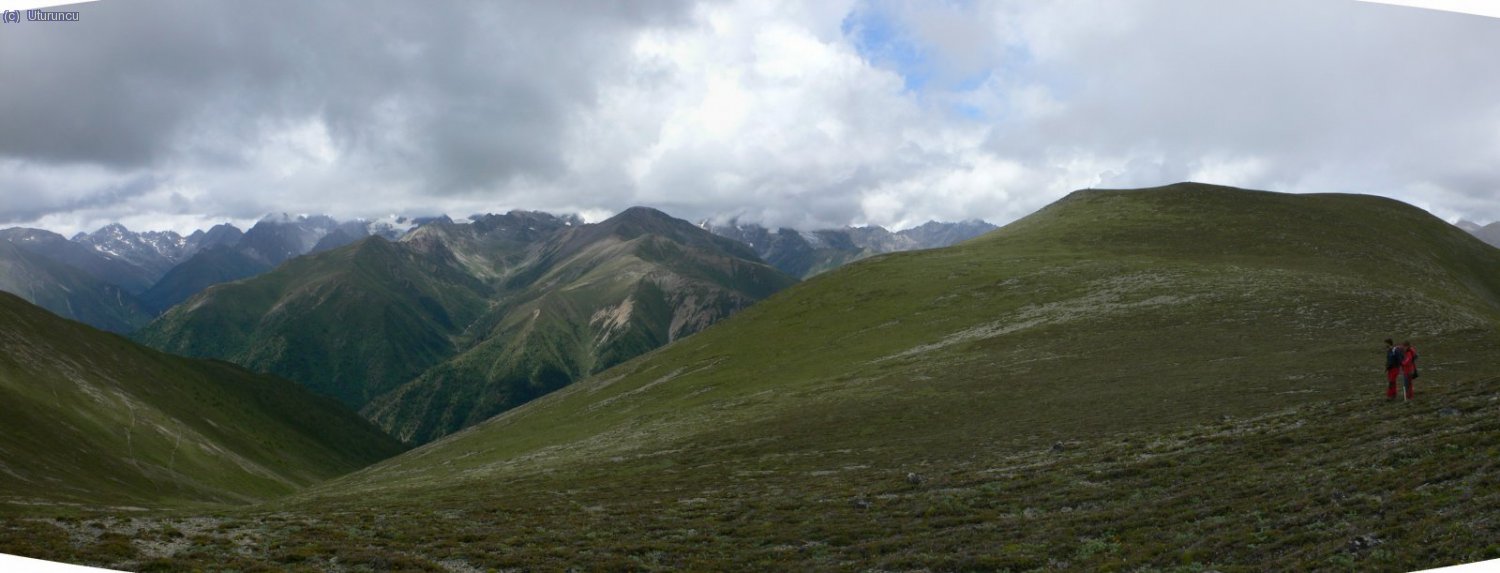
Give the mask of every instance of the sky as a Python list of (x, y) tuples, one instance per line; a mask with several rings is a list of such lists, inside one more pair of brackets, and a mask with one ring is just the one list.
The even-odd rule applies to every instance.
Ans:
[(1446, 219), (1500, 220), (1500, 45), (1500, 19), (1345, 0), (776, 1), (507, 2), (110, 0), (72, 6), (80, 21), (0, 23), (0, 226), (34, 226), (70, 233), (118, 221), (133, 229), (191, 230), (227, 220), (243, 225), (271, 212), (320, 213), (346, 218), (542, 210), (599, 219), (634, 205), (649, 205), (688, 220), (729, 218), (806, 229), (870, 223), (901, 229), (930, 220), (1010, 222), (1080, 188), (1150, 186), (1189, 180), (1279, 191), (1372, 193), (1404, 200)]

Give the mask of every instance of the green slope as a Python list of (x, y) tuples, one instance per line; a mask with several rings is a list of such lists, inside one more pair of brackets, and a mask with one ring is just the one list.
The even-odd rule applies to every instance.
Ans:
[(271, 272), (245, 281), (211, 287), (171, 310), (135, 335), (141, 341), (167, 351), (190, 356), (222, 358), (252, 369), (284, 376), (354, 408), (414, 377), (456, 351), (451, 336), (484, 310), (490, 287), (465, 272), (456, 257), (444, 250), (422, 253), (374, 236), (340, 249), (294, 259)]
[(375, 237), (341, 249), (298, 258), (267, 274), (236, 283), (214, 287), (176, 307), (136, 335), (143, 342), (174, 353), (222, 359), (289, 378), (356, 408), (402, 439), (421, 442), (455, 431), (583, 377), (690, 334), (796, 281), (760, 262), (748, 248), (652, 210), (635, 208), (594, 226), (543, 214), (520, 212), (479, 218), (470, 224), (438, 223), (422, 227), (396, 244)]
[[(1181, 184), (1151, 191), (1084, 191), (986, 236), (943, 250), (887, 255), (821, 275), (748, 310), (718, 327), (590, 379), (466, 433), (363, 474), (380, 487), (397, 487), (390, 475), (425, 483), (458, 468), (479, 467), (546, 450), (558, 463), (683, 445), (789, 451), (879, 446), (914, 452), (996, 439), (1042, 443), (1088, 434), (1170, 427), (1183, 422), (1266, 411), (1289, 401), (1331, 397), (1368, 386), (1379, 376), (1380, 338), (1412, 337), (1425, 352), (1441, 356), (1473, 352), (1477, 370), (1500, 311), (1500, 252), (1419, 210), (1384, 198), (1336, 195), (1288, 195)], [(488, 454), (447, 461), (445, 453), (479, 449)]]
[[(1446, 564), (1489, 554), (1475, 540), (1495, 531), (1482, 517), (1498, 500), (1481, 486), (1495, 483), (1494, 426), (1471, 423), (1452, 451), (1438, 446), (1436, 410), (1491, 408), (1496, 362), (1500, 253), (1416, 207), (1369, 195), (1293, 195), (1181, 184), (1152, 190), (1088, 190), (957, 248), (876, 258), (805, 281), (704, 332), (546, 396), (451, 437), (323, 485), (284, 506), (300, 512), (369, 507), (407, 516), (412, 525), (375, 525), (382, 535), (417, 535), (459, 544), (430, 555), (465, 556), (474, 565), (589, 564), (601, 567), (967, 568), (1110, 567), (1314, 567), (1369, 557), (1379, 567)], [(1425, 354), (1421, 405), (1382, 405), (1382, 338), (1412, 338)], [(1404, 541), (1425, 536), (1396, 517), (1449, 510), (1468, 532), (1427, 540), (1425, 552), (1372, 553), (1353, 541), (1364, 527)], [(1214, 430), (1214, 424), (1268, 415), (1264, 438)], [(1306, 505), (1311, 495), (1354, 498), (1347, 514)], [(1369, 441), (1404, 428), (1412, 432), (1385, 459)], [(1047, 462), (1054, 443), (1084, 453), (1075, 463)], [(437, 523), (443, 511), (461, 511), (467, 522)], [(1388, 489), (1453, 484), (1413, 495)], [(1295, 531), (1296, 538), (1266, 537), (1267, 527)], [(1156, 461), (1176, 442), (1184, 455)], [(907, 471), (927, 478), (906, 484)]]
[[(915, 462), (885, 459), (876, 450), (819, 457), (770, 454), (734, 465), (670, 453), (524, 477), (510, 475), (461, 490), (414, 492), (405, 500), (276, 503), (249, 511), (203, 516), (97, 516), (74, 521), (0, 520), (0, 551), (79, 563), (147, 570), (571, 570), (744, 571), (874, 570), (979, 571), (1408, 571), (1500, 557), (1493, 516), (1500, 512), (1500, 469), (1495, 468), (1500, 401), (1493, 400), (1500, 378), (1433, 383), (1418, 405), (1384, 404), (1362, 395), (1294, 405), (1269, 415), (1201, 423), (1170, 432), (1142, 431), (1066, 442), (1060, 452), (998, 444), (970, 449), (957, 461), (931, 457)], [(153, 545), (168, 548), (164, 555), (145, 551)], [(1447, 366), (1427, 365), (1445, 377)]]
[[(187, 568), (734, 570), (1115, 570), (1132, 571), (1409, 570), (1500, 556), (1494, 517), (1500, 510), (1500, 406), (1495, 379), (1500, 253), (1410, 205), (1384, 199), (1343, 195), (1284, 195), (1179, 184), (1149, 191), (1082, 191), (1002, 230), (948, 249), (877, 257), (801, 283), (701, 332), (426, 446), (255, 510), (192, 521), (175, 516), (69, 523), (8, 521), (0, 530), (0, 550), (80, 562)], [(1410, 336), (1423, 351), (1418, 402), (1384, 403), (1380, 338)], [(110, 535), (161, 536), (191, 525), (192, 541), (156, 561), (104, 541)], [(95, 543), (69, 541), (91, 529), (108, 532)]]
[(599, 371), (696, 332), (795, 282), (791, 277), (760, 263), (742, 246), (722, 239), (654, 210), (634, 209), (601, 225), (575, 228), (539, 256), (541, 260), (513, 282), (526, 285), (469, 328), (479, 341), (407, 385), (372, 402), (363, 412), (396, 437), (415, 443), (426, 442), (481, 421)]
[(164, 506), (187, 502), (249, 502), (284, 494), (401, 452), (400, 445), (348, 411), (285, 380), (253, 374), (230, 364), (174, 357), (58, 317), (8, 294), (0, 294), (0, 427), (0, 512), (50, 511), (55, 505), (133, 505)]
[(271, 264), (259, 260), (229, 246), (220, 245), (199, 252), (171, 269), (141, 295), (141, 299), (159, 313), (167, 310), (210, 286), (251, 277), (271, 270)]
[(144, 325), (151, 320), (151, 314), (146, 306), (119, 286), (102, 282), (85, 272), (27, 251), (7, 241), (0, 240), (0, 291), (9, 292), (62, 316), (90, 324), (98, 328), (115, 332), (128, 332)]

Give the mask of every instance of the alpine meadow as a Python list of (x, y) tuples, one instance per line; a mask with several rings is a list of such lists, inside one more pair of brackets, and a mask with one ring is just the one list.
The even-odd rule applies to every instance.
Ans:
[[(0, 549), (67, 561), (139, 569), (552, 569), (582, 562), (604, 569), (1119, 569), (1123, 570), (1410, 569), (1500, 556), (1490, 516), (1497, 510), (1495, 358), (1500, 295), (1500, 252), (1418, 209), (1387, 199), (1354, 195), (1291, 195), (1183, 183), (1153, 190), (1082, 190), (1024, 219), (952, 248), (877, 256), (800, 283), (702, 332), (581, 380), (471, 428), (347, 475), (259, 505), (203, 508), (161, 503), (145, 514), (41, 505), (13, 506)], [(1384, 402), (1369, 332), (1414, 332), (1428, 356), (1416, 402)], [(121, 546), (78, 537), (130, 531), (145, 541), (186, 529), (186, 542)], [(1383, 248), (1393, 224), (1420, 257), (1393, 257)]]
[(415, 4), (392, 0), (11, 0), (0, 8), (0, 572), (676, 572), (1025, 573), (1476, 572), (1500, 570), (1500, 73), (1500, 6), (1442, 0), (832, 0), (472, 1)]

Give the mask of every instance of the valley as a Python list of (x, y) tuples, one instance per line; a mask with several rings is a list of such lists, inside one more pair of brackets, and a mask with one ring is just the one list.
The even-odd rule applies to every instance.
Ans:
[[(15, 507), (0, 529), (0, 551), (141, 570), (222, 566), (232, 569), (445, 570), (590, 567), (642, 569), (1242, 570), (1319, 569), (1407, 570), (1497, 557), (1494, 447), (1500, 307), (1500, 252), (1420, 209), (1385, 198), (1336, 194), (1294, 195), (1180, 183), (1150, 190), (1082, 190), (996, 231), (945, 249), (877, 255), (787, 286), (763, 279), (759, 302), (680, 340), (668, 336), (677, 319), (645, 323), (639, 333), (667, 338), (652, 348), (403, 454), (258, 505), (194, 508), (164, 503), (151, 512)], [(611, 323), (618, 314), (568, 310), (605, 292), (628, 293), (632, 305), (672, 308), (682, 303), (606, 278), (634, 275), (611, 265), (688, 252), (695, 240), (678, 222), (638, 211), (611, 227), (581, 228), (556, 248), (479, 265), (519, 284), (580, 284), (578, 299), (529, 298), (520, 317), (558, 313), (557, 325)], [(1416, 402), (1385, 402), (1380, 338), (1411, 338), (1424, 356)], [(319, 255), (377, 261), (354, 269), (396, 270), (391, 245), (370, 241)], [(500, 347), (478, 364), (508, 363), (524, 353)], [(526, 319), (502, 318), (483, 323), (529, 333)], [(455, 363), (455, 380), (473, 380), (483, 369)], [(742, 260), (719, 253), (670, 261)]]

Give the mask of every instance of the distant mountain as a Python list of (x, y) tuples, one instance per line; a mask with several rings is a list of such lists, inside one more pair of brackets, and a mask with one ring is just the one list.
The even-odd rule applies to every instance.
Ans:
[(232, 246), (220, 245), (200, 251), (186, 261), (174, 267), (149, 289), (141, 294), (141, 299), (155, 313), (160, 313), (213, 285), (252, 277), (271, 270), (272, 265)]
[(1494, 222), (1487, 225), (1482, 225), (1465, 220), (1460, 220), (1455, 225), (1473, 235), (1483, 241), (1493, 246), (1500, 247), (1500, 221)]
[[(222, 362), (177, 358), (60, 318), (14, 296), (0, 292), (0, 432), (4, 471), (0, 471), (0, 505), (49, 505), (83, 503), (95, 505), (150, 505), (187, 502), (250, 502), (284, 494), (399, 453), (402, 446), (333, 401), (316, 396), (291, 382), (250, 372)], [(0, 249), (14, 248), (0, 241)]]
[(985, 234), (999, 228), (982, 220), (969, 220), (953, 223), (943, 223), (931, 221), (919, 226), (896, 233), (897, 235), (909, 238), (915, 244), (917, 249), (939, 248), (953, 245)]
[(364, 220), (356, 220), (339, 223), (336, 227), (321, 239), (310, 249), (310, 253), (322, 252), (347, 245), (369, 236), (378, 236), (393, 241), (400, 239), (407, 232), (419, 225), (416, 219), (404, 217), (394, 217), (389, 219), (376, 221)]
[[(327, 216), (297, 216), (278, 214), (266, 216), (246, 233), (230, 224), (219, 224), (206, 231), (198, 230), (185, 237), (171, 231), (134, 232), (119, 224), (111, 224), (91, 233), (78, 233), (70, 240), (49, 231), (21, 228), (0, 230), (0, 240), (7, 241), (40, 258), (80, 271), (104, 283), (117, 286), (138, 297), (148, 313), (157, 314), (214, 284), (243, 279), (261, 274), (294, 257), (347, 245), (372, 235), (394, 240), (421, 224), (446, 218), (413, 218), (394, 216), (383, 219), (339, 222)], [(30, 281), (32, 291), (17, 293), (31, 300), (53, 300), (63, 295), (55, 293), (42, 297), (45, 282)], [(102, 328), (118, 331), (125, 327), (115, 320), (89, 323)], [(97, 312), (78, 315), (79, 320), (92, 321)]]
[(0, 256), (9, 261), (0, 276), (0, 290), (13, 293), (65, 317), (84, 322), (105, 330), (127, 332), (145, 324), (156, 312), (156, 306), (146, 302), (146, 292), (171, 268), (193, 251), (206, 234), (194, 234), (193, 238), (184, 238), (173, 232), (134, 233), (120, 225), (110, 225), (90, 234), (79, 233), (72, 241), (52, 232), (37, 229), (15, 228), (0, 230), (0, 242), (8, 248)]
[(357, 409), (460, 350), (455, 338), (487, 309), (516, 253), (528, 250), (577, 220), (518, 212), (508, 216), (490, 216), (472, 224), (457, 224), (445, 218), (429, 222), (400, 243), (371, 236), (351, 245), (293, 260), (278, 269), (247, 281), (210, 288), (186, 304), (172, 310), (139, 334), (141, 339), (154, 346), (189, 355), (224, 358), (254, 369), (281, 374)]
[(0, 229), (0, 241), (6, 241), (38, 257), (79, 270), (99, 281), (119, 286), (129, 293), (138, 294), (149, 288), (159, 278), (154, 272), (122, 258), (103, 253), (89, 245), (69, 240), (58, 234), (46, 230), (23, 228)]
[(115, 332), (129, 332), (149, 322), (153, 315), (143, 303), (120, 286), (104, 282), (83, 271), (36, 254), (9, 241), (0, 240), (0, 291), (12, 293), (31, 303), (42, 307), (60, 316), (93, 325), (99, 328)]
[(399, 217), (376, 221), (360, 220), (340, 222), (325, 216), (293, 216), (281, 214), (265, 217), (247, 232), (241, 233), (232, 226), (219, 225), (210, 230), (202, 240), (201, 249), (194, 256), (173, 268), (141, 296), (155, 312), (162, 312), (210, 286), (256, 276), (271, 270), (289, 259), (306, 254), (323, 252), (354, 243), (366, 237), (378, 236), (391, 240), (399, 238), (419, 223), (414, 219)]
[(149, 231), (140, 233), (132, 232), (121, 224), (115, 223), (103, 227), (92, 233), (74, 235), (72, 241), (91, 248), (104, 255), (127, 262), (148, 272), (154, 281), (196, 251), (197, 245), (173, 231)]
[(697, 332), (794, 283), (794, 279), (763, 264), (746, 246), (711, 234), (656, 210), (636, 207), (598, 224), (570, 227), (539, 251), (535, 260), (508, 282), (515, 290), (467, 329), (472, 342), (455, 356), (427, 370), (419, 378), (371, 402), (363, 412), (383, 428), (406, 441), (422, 443), (467, 427), (580, 379)]
[(361, 228), (341, 224), (319, 240), (308, 252), (313, 253), (323, 252), (354, 243), (370, 235)]
[(974, 220), (955, 223), (929, 222), (918, 227), (894, 233), (877, 226), (822, 230), (807, 232), (784, 228), (771, 230), (756, 224), (747, 224), (731, 221), (726, 224), (700, 223), (701, 227), (714, 233), (749, 245), (762, 258), (785, 273), (806, 278), (863, 258), (886, 253), (944, 247), (987, 233), (997, 227), (981, 221)]
[(196, 231), (189, 237), (189, 241), (200, 251), (222, 246), (232, 246), (238, 243), (244, 234), (241, 230), (231, 224), (224, 223), (214, 226), (207, 231)]
[(486, 308), (490, 288), (466, 272), (450, 252), (421, 252), (374, 236), (347, 247), (292, 260), (273, 271), (244, 281), (214, 286), (172, 309), (137, 335), (144, 342), (175, 353), (230, 360), (256, 370), (285, 376), (356, 409), (455, 352), (454, 334)]
[[(128, 301), (117, 300), (111, 303), (118, 308), (105, 311), (72, 311), (47, 302), (78, 296), (60, 283), (30, 280), (25, 291), (3, 289), (39, 303), (53, 311), (107, 330), (125, 331), (144, 323), (136, 314), (144, 311), (149, 318), (161, 308), (154, 302), (160, 296), (148, 292), (165, 277), (202, 248), (237, 242), (241, 233), (231, 225), (219, 225), (206, 232), (198, 231), (185, 238), (172, 231), (135, 233), (120, 224), (110, 224), (92, 233), (79, 233), (70, 240), (51, 232), (37, 229), (15, 228), (0, 230), (0, 239), (32, 255), (32, 262), (46, 260), (55, 275), (59, 267), (82, 273), (100, 283), (121, 289), (141, 299)], [(0, 276), (0, 284), (19, 285), (21, 278)], [(174, 279), (168, 284), (177, 285), (180, 280)]]
[(599, 224), (584, 225), (578, 219), (524, 211), (473, 217), (467, 223), (431, 220), (396, 242), (369, 236), (353, 244), (295, 259), (265, 275), (208, 289), (176, 307), (139, 333), (140, 339), (156, 347), (188, 355), (221, 358), (293, 379), (353, 406), (410, 441), (421, 441), (449, 433), (589, 374), (690, 334), (792, 283), (793, 279), (762, 263), (749, 248), (653, 210), (635, 208)]
[(327, 235), (337, 229), (338, 222), (327, 216), (294, 216), (279, 214), (265, 217), (245, 233), (235, 246), (238, 250), (273, 267), (285, 261), (309, 252)]

